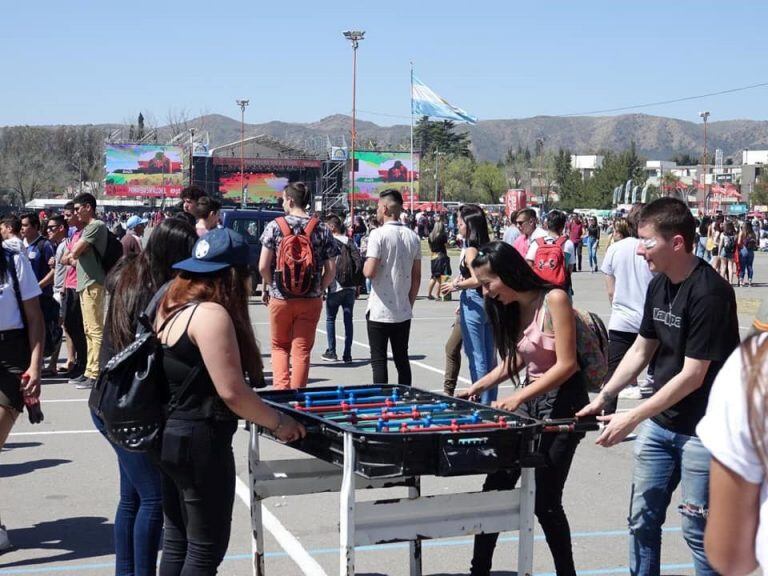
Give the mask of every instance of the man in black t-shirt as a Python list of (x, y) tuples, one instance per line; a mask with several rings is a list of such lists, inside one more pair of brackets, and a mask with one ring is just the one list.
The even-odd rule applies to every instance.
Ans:
[(695, 426), (704, 415), (712, 382), (725, 361), (739, 343), (735, 296), (732, 287), (707, 264), (693, 254), (695, 221), (685, 203), (671, 198), (662, 198), (646, 206), (640, 215), (638, 254), (644, 256), (651, 270), (659, 274), (649, 284), (639, 335), (601, 392), (579, 415), (600, 414), (606, 404), (637, 376), (658, 349), (654, 383), (655, 395), (628, 412), (598, 418), (608, 423), (596, 443), (608, 447), (622, 441), (641, 423), (635, 448), (635, 462), (629, 522), (630, 538), (630, 571), (632, 575), (658, 574), (660, 569), (661, 530), (672, 493), (682, 483), (683, 501), (680, 507), (683, 534), (692, 552), (697, 574), (716, 574), (706, 559), (703, 542), (708, 506), (709, 454), (696, 435)]

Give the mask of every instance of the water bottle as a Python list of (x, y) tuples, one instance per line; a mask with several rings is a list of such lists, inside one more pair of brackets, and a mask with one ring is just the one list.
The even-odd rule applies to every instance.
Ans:
[(30, 377), (26, 372), (21, 376), (22, 384), (23, 400), (27, 411), (29, 420), (31, 424), (37, 424), (43, 421), (44, 417), (40, 405), (39, 396), (34, 396), (24, 393), (23, 388), (29, 381)]

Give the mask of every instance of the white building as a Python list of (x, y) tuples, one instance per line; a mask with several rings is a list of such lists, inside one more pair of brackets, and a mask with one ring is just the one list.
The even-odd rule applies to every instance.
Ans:
[(742, 153), (742, 165), (768, 165), (768, 150), (751, 150), (745, 149)]
[(571, 168), (579, 171), (583, 180), (593, 177), (595, 171), (603, 166), (604, 157), (600, 155), (571, 155)]

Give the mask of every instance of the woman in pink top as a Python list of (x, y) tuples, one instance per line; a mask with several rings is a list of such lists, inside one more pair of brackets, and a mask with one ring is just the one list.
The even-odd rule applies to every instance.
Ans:
[[(586, 388), (577, 360), (575, 317), (568, 293), (541, 280), (517, 251), (503, 242), (491, 242), (480, 249), (472, 264), (474, 274), (482, 286), (487, 314), (493, 328), (494, 339), (503, 363), (456, 396), (465, 397), (474, 396), (509, 379), (516, 385), (515, 393), (494, 403), (499, 408), (537, 419), (571, 417), (589, 401)], [(539, 451), (547, 458), (547, 466), (536, 469), (536, 489), (535, 512), (551, 551), (558, 576), (575, 575), (569, 524), (562, 503), (563, 489), (576, 448), (583, 435), (561, 433), (543, 435)], [(498, 534), (483, 534), (475, 537), (471, 576), (489, 575)], [(514, 488), (519, 476), (519, 469), (489, 474), (483, 487), (484, 491)], [(526, 377), (522, 382), (518, 373), (526, 367)]]

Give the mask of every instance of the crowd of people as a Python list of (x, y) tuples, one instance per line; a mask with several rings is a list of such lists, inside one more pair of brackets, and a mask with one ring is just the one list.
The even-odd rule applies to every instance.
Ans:
[[(743, 222), (738, 233), (729, 218), (697, 221), (683, 202), (665, 197), (607, 222), (553, 210), (542, 217), (533, 209), (518, 210), (504, 228), (478, 205), (468, 204), (446, 214), (408, 215), (398, 190), (382, 191), (374, 214), (360, 214), (345, 222), (337, 214), (309, 214), (309, 193), (303, 182), (292, 182), (280, 194), (284, 214), (263, 228), (258, 266), (269, 323), (273, 388), (296, 389), (307, 387), (317, 327), (325, 307), (327, 340), (323, 361), (352, 363), (353, 309), (362, 291), (368, 293), (365, 316), (373, 384), (389, 382), (387, 355), (392, 352), (398, 384), (412, 385), (409, 345), (413, 309), (422, 283), (422, 238), (431, 252), (427, 299), (446, 299), (459, 292), (456, 320), (447, 341), (444, 392), (538, 419), (596, 417), (604, 424), (596, 443), (611, 448), (636, 433), (629, 519), (630, 573), (652, 575), (660, 572), (662, 526), (675, 488), (682, 486), (682, 534), (692, 553), (697, 574), (740, 573), (768, 564), (766, 390), (763, 357), (768, 349), (765, 336), (752, 337), (740, 346), (734, 282), (753, 279), (752, 262), (760, 241), (751, 222)], [(161, 575), (215, 574), (229, 543), (235, 480), (232, 440), (239, 418), (256, 423), (288, 443), (307, 434), (300, 424), (261, 401), (255, 389), (265, 384), (261, 355), (248, 314), (252, 277), (248, 244), (240, 234), (219, 224), (220, 203), (192, 186), (183, 191), (180, 213), (152, 219), (152, 234), (142, 239), (150, 219), (137, 215), (118, 217), (111, 230), (98, 214), (96, 198), (84, 193), (43, 224), (37, 215), (7, 216), (0, 223), (4, 252), (0, 269), (0, 448), (21, 411), (39, 397), (41, 376), (56, 373), (62, 331), (67, 345), (66, 375), (77, 388), (92, 388), (109, 360), (133, 342), (140, 313), (155, 301), (152, 323), (163, 345), (163, 365), (174, 402), (158, 451), (132, 452), (113, 444), (121, 482), (115, 521), (116, 575), (154, 575), (162, 539)], [(546, 433), (539, 448), (547, 463), (536, 470), (535, 511), (559, 576), (576, 574), (563, 492), (583, 433)], [(583, 318), (573, 305), (573, 275), (582, 270), (584, 246), (590, 273), (603, 272), (612, 313), (608, 326), (607, 377), (591, 399), (579, 341)], [(470, 574), (489, 575), (498, 534), (476, 535)], [(520, 471), (503, 471), (488, 476), (482, 490), (512, 489)], [(462, 350), (469, 363), (471, 386), (456, 390)], [(345, 343), (339, 359), (335, 329), (341, 308)], [(627, 411), (616, 412), (619, 397), (645, 399)], [(458, 273), (453, 276), (448, 248), (460, 244)], [(499, 398), (499, 384), (510, 379), (514, 392)], [(100, 414), (93, 412), (94, 424), (110, 441)], [(0, 530), (0, 550), (10, 545), (4, 528)], [(117, 241), (120, 253), (113, 263), (110, 253)], [(598, 262), (601, 241), (608, 247)]]

